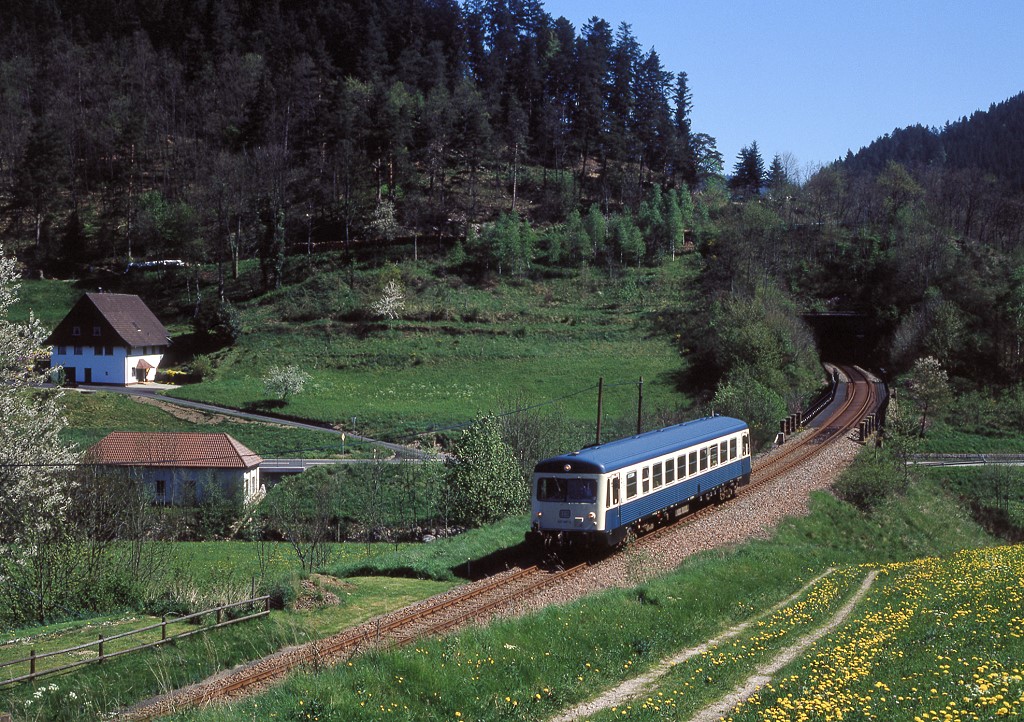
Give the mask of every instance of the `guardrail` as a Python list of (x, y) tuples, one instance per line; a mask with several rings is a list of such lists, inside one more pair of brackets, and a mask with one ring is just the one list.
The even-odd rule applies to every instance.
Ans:
[[(98, 640), (69, 648), (36, 654), (34, 648), (28, 657), (0, 663), (0, 669), (26, 663), (29, 667), (29, 673), (0, 681), (0, 687), (64, 671), (87, 664), (98, 663), (127, 654), (155, 647), (196, 634), (264, 616), (269, 615), (269, 596), (262, 596), (212, 608), (181, 617), (175, 617), (169, 621), (165, 615), (161, 618), (161, 622), (134, 630), (110, 636), (98, 635)], [(116, 640), (122, 639), (152, 631), (157, 629), (161, 629), (161, 638), (153, 642), (105, 653), (104, 645)], [(96, 656), (37, 671), (37, 663), (42, 659), (84, 652), (94, 647), (97, 648)], [(178, 624), (202, 617), (210, 614), (216, 614), (216, 623), (173, 635), (167, 635), (167, 623)], [(264, 610), (243, 616), (224, 620), (224, 611), (246, 605), (255, 605), (262, 602)]]

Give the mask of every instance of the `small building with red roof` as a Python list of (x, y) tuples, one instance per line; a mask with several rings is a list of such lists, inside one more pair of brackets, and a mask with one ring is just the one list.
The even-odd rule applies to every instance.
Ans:
[(159, 504), (188, 506), (200, 503), (212, 494), (218, 494), (223, 498), (235, 498), (239, 493), (243, 502), (248, 503), (260, 499), (264, 492), (260, 482), (259, 467), (263, 459), (227, 433), (186, 433), (112, 432), (87, 450), (85, 460), (87, 464), (128, 468), (138, 471), (147, 487), (151, 489), (153, 501)]
[(138, 295), (129, 294), (102, 293), (85, 293), (45, 341), (52, 347), (50, 367), (62, 367), (66, 383), (128, 385), (155, 380), (155, 373), (170, 342), (168, 331)]

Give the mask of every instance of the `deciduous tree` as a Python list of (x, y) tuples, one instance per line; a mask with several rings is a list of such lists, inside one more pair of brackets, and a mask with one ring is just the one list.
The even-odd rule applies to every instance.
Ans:
[(528, 498), (528, 486), (521, 472), (513, 451), (502, 441), (500, 425), (492, 415), (477, 419), (456, 442), (447, 465), (447, 486), (452, 520), (470, 526), (478, 526), (498, 520), (523, 509)]

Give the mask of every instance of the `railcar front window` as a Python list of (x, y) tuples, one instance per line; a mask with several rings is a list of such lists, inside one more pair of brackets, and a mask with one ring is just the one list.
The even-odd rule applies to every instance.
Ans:
[(742, 455), (745, 457), (749, 455), (749, 438), (746, 433), (742, 438)]
[(566, 497), (566, 479), (545, 477), (538, 480), (537, 491), (537, 501), (565, 501)]
[(543, 477), (538, 480), (537, 491), (537, 501), (550, 501), (576, 503), (595, 503), (597, 498), (597, 484), (596, 479)]
[(595, 503), (597, 496), (597, 484), (595, 479), (569, 479), (567, 484), (566, 501), (573, 503)]

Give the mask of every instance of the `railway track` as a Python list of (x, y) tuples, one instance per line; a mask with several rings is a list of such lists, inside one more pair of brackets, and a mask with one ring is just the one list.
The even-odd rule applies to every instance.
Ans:
[[(505, 573), (415, 605), (341, 633), (300, 647), (282, 651), (227, 674), (143, 703), (121, 714), (120, 719), (147, 720), (188, 708), (237, 697), (253, 692), (298, 668), (335, 663), (367, 650), (402, 646), (423, 638), (441, 634), (491, 616), (498, 611), (582, 572), (588, 565), (584, 563), (566, 568), (549, 569), (533, 566)], [(750, 484), (737, 491), (741, 496), (791, 471), (828, 444), (856, 428), (860, 420), (878, 407), (876, 385), (859, 369), (845, 367), (840, 370), (850, 379), (843, 402), (825, 425), (812, 433), (807, 433), (754, 466)], [(680, 524), (690, 523), (714, 513), (724, 505), (710, 505), (692, 512), (675, 523), (658, 528), (636, 540), (642, 545)]]
[(272, 655), (218, 678), (147, 701), (119, 715), (120, 720), (147, 720), (220, 700), (227, 700), (251, 693), (301, 667), (331, 664), (367, 650), (402, 646), (426, 637), (438, 635), (490, 616), (496, 611), (573, 576), (586, 567), (586, 563), (563, 569), (549, 570), (536, 566), (516, 570), (462, 588), (457, 592), (433, 598), (331, 637)]
[[(825, 446), (843, 437), (858, 426), (861, 420), (877, 410), (880, 402), (876, 385), (866, 372), (856, 367), (843, 366), (838, 368), (850, 382), (843, 387), (845, 395), (838, 409), (827, 419), (826, 424), (811, 432), (804, 433), (787, 446), (780, 447), (773, 453), (753, 466), (750, 483), (736, 490), (736, 497), (744, 496), (797, 468), (816, 454)], [(714, 514), (725, 505), (732, 503), (733, 498), (719, 503), (697, 508), (676, 521), (655, 528), (636, 539), (641, 547), (654, 543), (658, 538), (682, 524), (693, 523)]]

